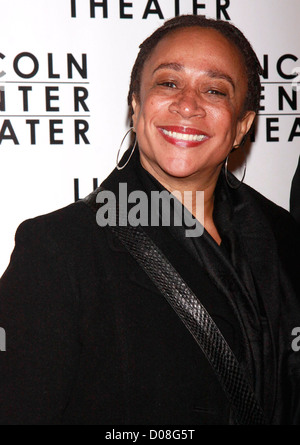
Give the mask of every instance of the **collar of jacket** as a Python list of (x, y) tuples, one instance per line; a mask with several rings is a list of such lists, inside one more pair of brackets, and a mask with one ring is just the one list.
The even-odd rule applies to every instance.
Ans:
[[(263, 393), (264, 407), (271, 422), (281, 417), (282, 400), (283, 396), (279, 379), (282, 363), (291, 342), (290, 329), (297, 325), (296, 318), (288, 317), (282, 322), (285, 313), (292, 314), (282, 303), (289, 301), (291, 306), (295, 305), (295, 314), (299, 314), (299, 304), (293, 292), (293, 287), (290, 283), (287, 264), (282, 264), (283, 260), (290, 258), (290, 248), (293, 244), (294, 234), (298, 235), (297, 243), (299, 247), (299, 233), (292, 224), (287, 213), (248, 186), (243, 183), (239, 189), (230, 189), (226, 184), (223, 173), (221, 174), (216, 189), (216, 202), (214, 214), (215, 221), (221, 236), (235, 246), (236, 239), (241, 250), (233, 249), (231, 253), (231, 259), (232, 265), (238, 277), (244, 273), (239, 262), (241, 255), (245, 257), (251, 271), (251, 276), (247, 283), (249, 300), (242, 310), (247, 319), (248, 311), (247, 304), (259, 313), (263, 324), (263, 335), (261, 347), (254, 355), (256, 360), (263, 360), (263, 375), (259, 376), (262, 380), (258, 385)], [(140, 166), (138, 151), (136, 152), (124, 170), (119, 171), (115, 169), (102, 184), (103, 188), (111, 191), (118, 195), (119, 183), (126, 183), (128, 187), (128, 194), (135, 190), (144, 190), (143, 184), (137, 170)], [(216, 269), (214, 274), (214, 262), (208, 269), (215, 276), (220, 272)], [(125, 153), (122, 164), (129, 154)], [(259, 351), (262, 351), (262, 357), (258, 357)]]

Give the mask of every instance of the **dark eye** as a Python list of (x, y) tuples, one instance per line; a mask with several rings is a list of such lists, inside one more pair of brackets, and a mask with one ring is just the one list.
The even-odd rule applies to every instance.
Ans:
[(226, 96), (226, 94), (218, 90), (212, 89), (208, 90), (208, 93), (214, 95)]
[(161, 86), (163, 86), (169, 88), (176, 88), (176, 84), (175, 83), (170, 81), (165, 81), (167, 82), (162, 82), (158, 84)]

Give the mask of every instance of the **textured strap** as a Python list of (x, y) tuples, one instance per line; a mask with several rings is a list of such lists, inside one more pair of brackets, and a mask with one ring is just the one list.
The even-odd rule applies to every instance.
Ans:
[[(117, 236), (126, 248), (136, 260), (166, 299), (195, 339), (213, 368), (229, 400), (237, 424), (244, 425), (257, 425), (265, 423), (262, 410), (252, 390), (248, 380), (245, 376), (235, 356), (215, 323), (204, 307), (161, 251), (148, 236), (141, 227), (128, 226), (110, 226), (111, 231)], [(97, 211), (95, 201), (89, 197), (84, 202)]]

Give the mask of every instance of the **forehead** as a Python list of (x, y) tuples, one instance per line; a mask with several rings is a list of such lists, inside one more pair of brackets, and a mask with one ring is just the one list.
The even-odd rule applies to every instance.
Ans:
[(201, 70), (222, 70), (237, 80), (242, 78), (246, 79), (246, 70), (242, 56), (238, 48), (218, 31), (210, 28), (191, 27), (187, 28), (182, 28), (171, 32), (159, 41), (152, 51), (143, 68), (143, 73), (150, 73), (155, 67), (165, 63), (177, 63), (190, 68)]

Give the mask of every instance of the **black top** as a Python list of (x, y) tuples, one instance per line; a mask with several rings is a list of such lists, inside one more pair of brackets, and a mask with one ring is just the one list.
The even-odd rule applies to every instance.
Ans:
[[(199, 425), (229, 424), (231, 420), (228, 402), (217, 379), (195, 341), (145, 273), (107, 227), (99, 228), (94, 213), (80, 201), (63, 209), (22, 223), (16, 234), (16, 244), (9, 267), (0, 281), (0, 326), (6, 330), (8, 351), (0, 353), (0, 424), (8, 424)], [(217, 191), (216, 224), (226, 245), (227, 255), (206, 233), (197, 241), (193, 240), (185, 245), (169, 227), (145, 228), (194, 292), (203, 302), (245, 367), (254, 390), (264, 409), (268, 421), (273, 424), (299, 423), (300, 358), (291, 348), (291, 331), (299, 322), (299, 232), (289, 214), (244, 185), (239, 190), (229, 191), (221, 176)], [(102, 183), (105, 189), (117, 192), (120, 182), (128, 183), (128, 192), (140, 189), (142, 183), (132, 160), (122, 172), (115, 171)]]
[[(210, 286), (209, 291), (198, 294), (198, 297), (209, 313), (215, 322), (238, 359), (242, 361), (242, 335), (240, 325), (232, 307), (228, 300), (222, 291), (215, 286), (210, 282)], [(228, 251), (224, 242), (219, 247), (204, 228), (202, 236), (192, 237), (186, 237), (186, 232), (187, 228), (184, 217), (182, 219), (182, 226), (175, 225), (171, 215), (170, 221), (172, 223), (166, 228), (170, 233), (174, 240), (176, 247), (180, 252), (182, 248), (191, 255), (191, 259), (198, 264), (198, 273), (202, 275), (206, 274), (199, 253), (209, 238), (215, 249), (230, 260)], [(137, 156), (133, 160), (136, 172), (141, 182), (142, 187), (146, 192), (149, 198), (151, 191), (157, 190), (161, 192), (166, 190), (153, 176), (142, 167)], [(146, 229), (147, 233), (151, 235), (155, 231), (151, 227)], [(161, 244), (158, 240), (161, 236), (156, 236), (156, 243)], [(169, 252), (164, 252), (167, 256)], [(187, 209), (183, 210), (188, 213)]]

